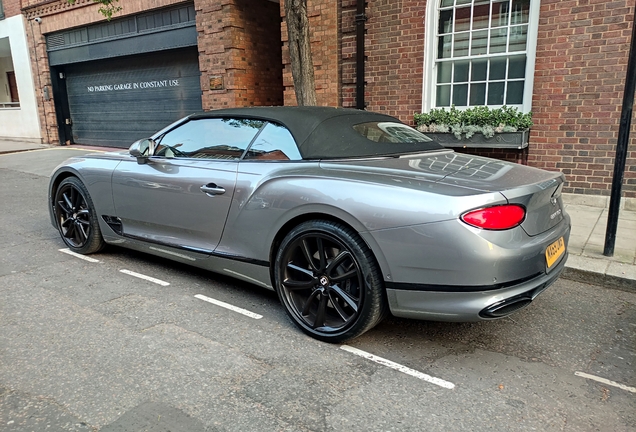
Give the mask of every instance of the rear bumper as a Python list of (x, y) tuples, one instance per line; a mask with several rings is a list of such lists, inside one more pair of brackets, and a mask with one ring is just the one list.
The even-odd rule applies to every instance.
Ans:
[(554, 283), (564, 269), (567, 258), (567, 253), (557, 265), (548, 274), (544, 273), (533, 278), (504, 288), (485, 289), (478, 291), (461, 291), (459, 286), (456, 290), (437, 291), (398, 289), (391, 288), (390, 283), (387, 287), (387, 295), (392, 314), (399, 317), (423, 320), (465, 322), (489, 320), (504, 317), (528, 305), (542, 292)]

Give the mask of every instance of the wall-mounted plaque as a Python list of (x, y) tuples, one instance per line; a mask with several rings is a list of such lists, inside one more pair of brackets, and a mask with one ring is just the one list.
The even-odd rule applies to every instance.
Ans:
[(215, 75), (209, 77), (210, 87), (209, 85), (210, 90), (222, 90), (224, 89), (223, 76), (221, 75)]

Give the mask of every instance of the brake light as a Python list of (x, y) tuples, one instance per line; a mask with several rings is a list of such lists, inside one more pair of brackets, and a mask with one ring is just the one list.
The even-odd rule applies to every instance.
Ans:
[(480, 228), (490, 230), (504, 230), (513, 228), (521, 224), (525, 218), (526, 213), (525, 208), (519, 205), (500, 205), (472, 211), (468, 212), (461, 216), (461, 220), (469, 225)]

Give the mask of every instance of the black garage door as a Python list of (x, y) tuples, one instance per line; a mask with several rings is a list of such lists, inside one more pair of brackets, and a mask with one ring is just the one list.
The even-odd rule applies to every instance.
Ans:
[(74, 143), (92, 145), (120, 147), (127, 147), (135, 140), (146, 137), (174, 121), (187, 115), (202, 110), (201, 91), (197, 48), (191, 47), (147, 54), (101, 60), (68, 65), (64, 68)]

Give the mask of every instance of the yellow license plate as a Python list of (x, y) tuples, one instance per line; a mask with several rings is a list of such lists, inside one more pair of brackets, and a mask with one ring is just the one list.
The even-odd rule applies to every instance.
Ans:
[(565, 246), (563, 237), (560, 238), (548, 246), (545, 253), (546, 258), (547, 268), (549, 268), (564, 254), (565, 250)]

